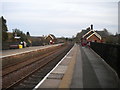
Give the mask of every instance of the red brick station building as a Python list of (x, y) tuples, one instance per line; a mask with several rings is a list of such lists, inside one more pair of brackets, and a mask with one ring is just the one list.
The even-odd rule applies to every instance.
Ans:
[(95, 30), (93, 30), (93, 25), (91, 25), (91, 27), (86, 28), (88, 29), (83, 30), (79, 33), (77, 35), (77, 39), (78, 37), (81, 43), (93, 42), (97, 42), (101, 43), (105, 42), (107, 36), (108, 38), (109, 34), (107, 30), (105, 29), (101, 31)]

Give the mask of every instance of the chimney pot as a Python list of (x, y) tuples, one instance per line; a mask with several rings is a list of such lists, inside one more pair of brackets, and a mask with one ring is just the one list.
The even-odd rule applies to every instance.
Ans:
[(93, 25), (91, 23), (91, 30), (93, 30)]

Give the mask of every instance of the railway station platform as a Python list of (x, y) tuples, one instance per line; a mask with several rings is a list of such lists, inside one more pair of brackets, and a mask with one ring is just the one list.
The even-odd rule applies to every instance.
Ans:
[(36, 87), (32, 90), (39, 90), (41, 88), (119, 88), (119, 79), (117, 73), (98, 55), (90, 48), (80, 46), (80, 45), (75, 44), (73, 47), (61, 61), (45, 76), (42, 81), (40, 81)]
[(27, 47), (25, 48), (17, 49), (3, 50), (2, 49), (2, 54), (1, 58), (12, 56), (21, 54), (25, 53), (29, 53), (30, 52), (39, 50), (44, 49), (51, 47), (62, 45), (63, 43), (59, 44), (51, 45), (39, 46)]

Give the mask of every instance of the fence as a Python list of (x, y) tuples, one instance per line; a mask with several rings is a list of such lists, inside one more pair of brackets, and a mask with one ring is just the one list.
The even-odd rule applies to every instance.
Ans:
[(8, 46), (13, 45), (17, 45), (21, 43), (18, 42), (2, 42), (2, 50), (7, 50), (11, 47)]
[[(10, 49), (10, 45), (19, 45), (21, 43), (19, 42), (2, 42), (2, 50), (6, 50)], [(32, 45), (33, 46), (42, 46), (44, 44), (41, 42), (32, 42), (31, 46)], [(29, 44), (27, 43), (28, 46), (30, 46), (31, 45)]]
[(109, 44), (99, 43), (91, 42), (91, 48), (99, 55), (114, 69), (118, 74), (119, 78), (120, 76), (120, 45), (115, 45)]

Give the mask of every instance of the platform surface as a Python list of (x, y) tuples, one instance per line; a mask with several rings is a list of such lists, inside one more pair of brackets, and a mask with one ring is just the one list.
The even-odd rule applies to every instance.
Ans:
[(38, 50), (47, 48), (60, 45), (62, 44), (54, 44), (56, 45), (52, 45), (38, 46), (29, 47), (18, 49), (14, 49), (6, 50), (2, 50), (2, 58), (5, 57), (6, 57), (19, 54), (25, 53), (33, 51), (37, 51)]
[(47, 74), (44, 78), (33, 90), (39, 90), (41, 88), (119, 88), (119, 79), (117, 73), (98, 55), (90, 48), (86, 47), (83, 47), (77, 44), (76, 43), (73, 47), (61, 61)]

